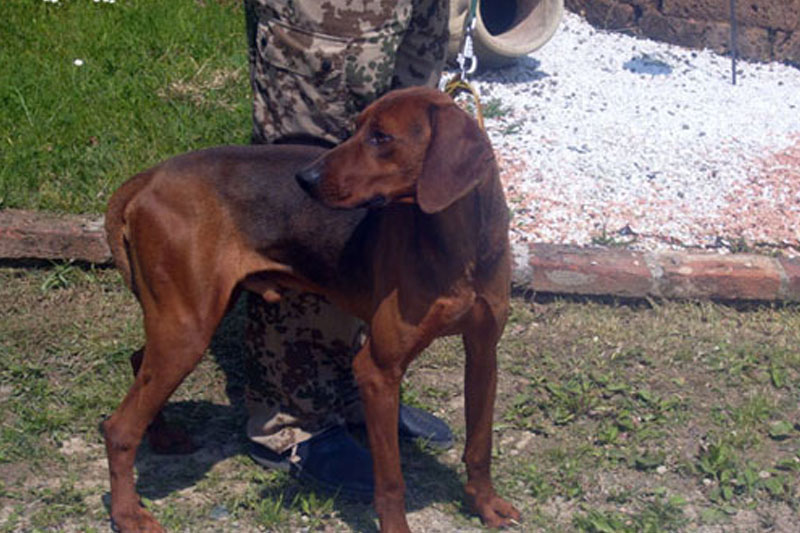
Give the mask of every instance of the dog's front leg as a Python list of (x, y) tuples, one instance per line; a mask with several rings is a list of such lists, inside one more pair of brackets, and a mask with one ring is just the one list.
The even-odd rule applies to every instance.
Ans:
[(490, 467), (492, 444), (493, 412), (496, 390), (496, 345), (502, 333), (503, 324), (498, 324), (498, 319), (484, 301), (478, 300), (473, 307), (464, 330), (463, 338), (466, 355), (465, 382), (465, 410), (467, 430), (467, 439), (463, 459), (466, 465), (468, 479), (465, 490), (468, 503), (488, 527), (497, 528), (509, 525), (520, 518), (520, 513), (509, 503), (497, 495), (492, 484)]
[(398, 437), (399, 390), (403, 372), (400, 362), (391, 357), (386, 357), (373, 351), (372, 341), (368, 340), (356, 356), (353, 363), (353, 371), (359, 387), (365, 414), (368, 437), (372, 456), (375, 486), (374, 493), (374, 503), (383, 533), (405, 533), (410, 531), (405, 516), (405, 485), (402, 475)]

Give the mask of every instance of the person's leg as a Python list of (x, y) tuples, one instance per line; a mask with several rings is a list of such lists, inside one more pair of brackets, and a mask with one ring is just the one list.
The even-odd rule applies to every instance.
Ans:
[[(255, 295), (248, 295), (245, 346), (247, 371), (246, 402), (248, 413), (247, 434), (251, 441), (250, 456), (262, 465), (289, 470), (298, 477), (309, 479), (352, 496), (370, 498), (372, 491), (372, 475), (370, 454), (344, 431), (345, 420), (359, 417), (361, 403), (350, 367), (355, 343), (359, 342), (363, 324), (316, 295), (287, 292), (278, 304), (268, 304)], [(315, 51), (303, 46), (290, 46), (295, 36), (285, 20), (277, 23), (277, 14), (266, 0), (246, 0), (245, 7), (253, 100), (253, 143), (306, 142), (335, 144), (347, 136), (344, 81), (341, 75), (344, 52), (324, 47), (331, 66), (315, 74), (310, 71)]]
[(438, 85), (446, 61), (449, 36), (448, 22), (449, 18), (449, 0), (413, 0), (413, 12), (407, 29), (397, 51), (392, 85), (393, 89), (422, 85), (433, 87)]
[[(248, 434), (254, 445), (251, 455), (262, 464), (288, 468), (326, 484), (330, 478), (343, 482), (345, 491), (359, 493), (366, 477), (371, 485), (371, 461), (362, 459), (366, 452), (342, 430), (342, 424), (363, 422), (361, 405), (350, 364), (362, 324), (314, 295), (290, 293), (278, 304), (267, 304), (255, 296), (249, 297), (246, 330)], [(363, 18), (327, 20), (318, 2), (295, 0), (292, 15), (278, 22), (279, 13), (270, 8), (271, 0), (246, 0), (245, 8), (254, 104), (253, 142), (337, 142), (345, 138), (355, 113), (389, 88), (394, 64), (394, 50), (400, 43), (411, 15), (411, 0), (400, 0), (383, 14), (383, 25), (359, 12)], [(401, 434), (407, 438), (421, 437), (447, 447), (453, 436), (443, 422), (421, 411), (403, 407), (401, 414)], [(345, 38), (335, 32), (362, 32), (361, 38)]]
[[(349, 350), (362, 326), (361, 322), (337, 309), (318, 297), (289, 292), (279, 304), (267, 304), (255, 296), (248, 299), (247, 350), (251, 368), (248, 394), (251, 418), (248, 432), (258, 441), (279, 453), (332, 425), (343, 423), (345, 411), (359, 405), (358, 390), (350, 370), (352, 354)], [(285, 2), (269, 0), (245, 0), (245, 10), (253, 103), (253, 144), (294, 141), (336, 144), (346, 137), (351, 115), (345, 110), (348, 97), (343, 74), (346, 51), (345, 40), (322, 32), (335, 30), (332, 23), (326, 23), (319, 2), (294, 1), (292, 10), (287, 11)], [(294, 372), (303, 368), (314, 368), (312, 372)]]
[(360, 343), (363, 324), (330, 305), (323, 297), (306, 293), (287, 292), (280, 303), (267, 303), (254, 295), (248, 298), (245, 345), (248, 356), (246, 363), (247, 374), (246, 403), (250, 417), (246, 428), (250, 439), (278, 453), (283, 453), (296, 444), (335, 425), (343, 425), (347, 411), (358, 406), (358, 391), (352, 378), (350, 364), (354, 350)]
[(255, 295), (248, 295), (245, 336), (247, 381), (246, 392), (246, 405), (249, 415), (246, 432), (252, 443), (250, 452), (252, 459), (265, 466), (288, 470), (293, 474), (359, 499), (368, 499), (372, 492), (372, 473), (369, 453), (343, 430), (349, 410), (360, 409), (357, 389), (350, 368), (354, 347), (361, 343), (362, 324), (331, 305), (323, 298), (314, 294), (287, 292), (280, 303), (268, 304)]

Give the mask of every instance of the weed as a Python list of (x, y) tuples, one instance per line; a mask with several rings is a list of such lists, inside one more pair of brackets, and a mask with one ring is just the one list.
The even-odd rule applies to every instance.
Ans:
[(578, 531), (589, 533), (633, 533), (635, 530), (633, 525), (626, 515), (618, 512), (607, 512), (590, 508), (586, 513), (577, 515), (573, 519), (573, 524)]
[(524, 124), (524, 120), (520, 119), (505, 125), (500, 129), (500, 134), (504, 136), (508, 136), (515, 135), (521, 132)]
[(795, 434), (795, 428), (793, 423), (784, 420), (771, 423), (769, 427), (768, 433), (771, 438), (775, 440), (786, 440)]
[(494, 96), (485, 102), (483, 108), (483, 114), (486, 119), (490, 119), (501, 118), (507, 115), (511, 110), (510, 106), (505, 105), (501, 99)]
[(591, 243), (598, 246), (615, 247), (621, 247), (628, 246), (635, 243), (638, 237), (634, 234), (628, 234), (628, 236), (615, 235), (607, 232), (606, 226), (604, 224), (600, 234), (592, 236)]
[(312, 529), (319, 527), (322, 523), (324, 519), (328, 518), (334, 513), (334, 498), (330, 497), (319, 497), (317, 493), (312, 491), (312, 492), (298, 494), (292, 504), (292, 508), (298, 508), (302, 514), (310, 519), (308, 525)]
[(522, 467), (517, 476), (524, 488), (525, 492), (536, 500), (540, 502), (544, 501), (551, 497), (554, 492), (554, 486), (549, 482), (550, 476), (545, 473), (541, 472), (539, 468), (534, 464), (527, 464)]
[(679, 496), (666, 497), (657, 495), (655, 497), (641, 503), (630, 500), (641, 508), (637, 511), (629, 513), (596, 509), (587, 509), (573, 518), (573, 525), (578, 531), (590, 533), (631, 533), (675, 531), (681, 531), (688, 521), (684, 513), (683, 508), (687, 503)]
[(52, 271), (45, 279), (41, 286), (41, 291), (44, 292), (51, 290), (68, 287), (71, 283), (71, 278), (73, 278), (78, 270), (74, 266), (72, 261), (61, 264), (54, 264)]
[(255, 503), (253, 508), (254, 518), (257, 524), (263, 528), (272, 529), (277, 527), (286, 521), (287, 512), (284, 503), (284, 494), (279, 494), (276, 498), (265, 497), (260, 499)]

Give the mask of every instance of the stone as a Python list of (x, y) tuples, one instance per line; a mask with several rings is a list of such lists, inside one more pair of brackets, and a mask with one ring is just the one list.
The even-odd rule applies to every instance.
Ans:
[(730, 26), (726, 23), (707, 21), (698, 21), (666, 16), (656, 10), (647, 10), (640, 19), (640, 27), (643, 34), (653, 39), (694, 48), (708, 48), (720, 53), (727, 53), (730, 48)]
[[(565, 0), (566, 7), (585, 16), (590, 23), (601, 28), (624, 30), (658, 40), (694, 48), (707, 48), (719, 53), (730, 53), (730, 0)], [(800, 66), (800, 0), (749, 0), (737, 2), (736, 15), (738, 30), (737, 48), (741, 57), (763, 61), (780, 61)]]
[[(752, 26), (789, 31), (796, 29), (800, 19), (800, 0), (749, 0), (736, 2), (736, 18), (739, 26)], [(664, 0), (662, 11), (664, 15), (697, 20), (730, 22), (730, 0)]]

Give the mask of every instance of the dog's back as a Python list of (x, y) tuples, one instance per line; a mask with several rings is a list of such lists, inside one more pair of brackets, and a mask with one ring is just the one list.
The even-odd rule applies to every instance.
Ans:
[[(323, 148), (305, 145), (257, 145), (216, 147), (177, 156), (133, 177), (123, 184), (110, 199), (105, 223), (108, 242), (116, 265), (128, 286), (136, 292), (129, 254), (129, 222), (133, 211), (143, 212), (144, 197), (191, 205), (187, 199), (198, 187), (217, 196), (235, 226), (237, 235), (246, 240), (248, 246), (275, 261), (290, 265), (305, 277), (319, 283), (328, 284), (339, 269), (347, 242), (366, 215), (365, 209), (347, 210), (331, 209), (310, 198), (297, 184), (294, 174), (325, 152)], [(205, 215), (198, 209), (198, 219)]]
[(347, 246), (357, 228), (367, 216), (367, 209), (343, 210), (330, 208), (311, 198), (297, 184), (295, 174), (325, 152), (324, 149), (300, 145), (277, 145), (266, 147), (240, 147), (220, 153), (212, 149), (202, 154), (209, 158), (209, 165), (218, 165), (233, 172), (235, 176), (228, 177), (212, 171), (216, 191), (223, 196), (240, 233), (252, 248), (277, 261), (292, 266), (308, 279), (327, 285), (340, 269)]

